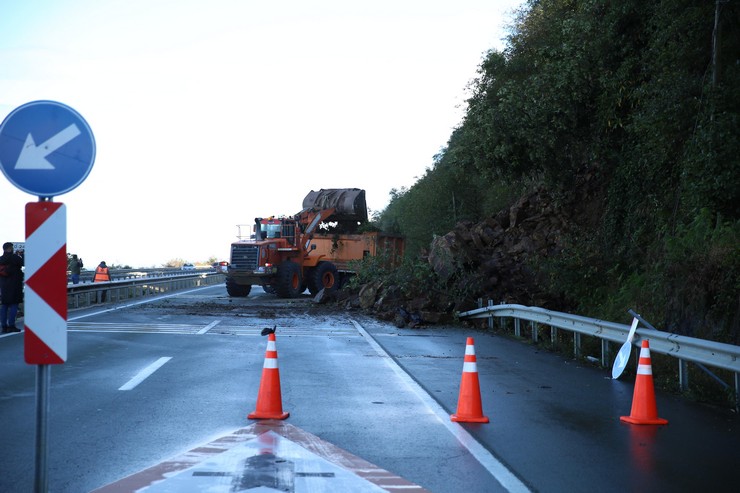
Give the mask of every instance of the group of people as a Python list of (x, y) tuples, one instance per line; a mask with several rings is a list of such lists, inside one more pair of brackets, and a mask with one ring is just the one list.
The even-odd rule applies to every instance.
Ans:
[[(71, 276), (71, 282), (74, 284), (78, 284), (80, 279), (81, 270), (84, 265), (82, 259), (75, 254), (73, 254), (69, 262), (69, 269)], [(99, 265), (96, 267), (92, 282), (109, 282), (111, 279), (109, 269), (105, 261), (101, 261)]]
[[(14, 246), (12, 242), (7, 242), (2, 245), (3, 253), (0, 257), (0, 320), (2, 327), (2, 333), (20, 332), (20, 328), (16, 327), (16, 322), (19, 306), (23, 301), (24, 272), (23, 274), (24, 258), (18, 253), (14, 252)], [(104, 260), (95, 269), (93, 282), (107, 282), (111, 280), (109, 269)], [(70, 263), (70, 270), (73, 284), (78, 284), (81, 269), (83, 265), (82, 260), (73, 254)], [(102, 302), (106, 300), (106, 289), (102, 293)]]

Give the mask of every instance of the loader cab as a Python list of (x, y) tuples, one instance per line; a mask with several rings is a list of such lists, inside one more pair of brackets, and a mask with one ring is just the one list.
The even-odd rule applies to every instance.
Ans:
[(278, 238), (281, 236), (281, 231), (282, 229), (280, 221), (271, 219), (261, 220), (260, 228), (261, 226), (262, 237), (267, 239)]
[[(271, 217), (258, 219), (255, 224), (255, 238), (268, 239), (285, 238), (289, 244), (294, 244), (296, 232), (296, 224), (295, 220), (284, 218), (275, 218)], [(257, 233), (257, 228), (259, 224), (259, 236)]]

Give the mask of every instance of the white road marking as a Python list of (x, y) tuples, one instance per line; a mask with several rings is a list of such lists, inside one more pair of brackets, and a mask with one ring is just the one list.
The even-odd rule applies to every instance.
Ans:
[[(174, 475), (169, 474), (166, 481), (160, 481), (140, 490), (149, 493), (160, 493), (176, 491), (181, 493), (200, 492), (228, 493), (237, 490), (242, 491), (269, 492), (288, 491), (287, 485), (294, 486), (289, 490), (299, 492), (326, 491), (336, 491), (364, 493), (382, 493), (386, 490), (309, 451), (293, 442), (272, 431), (268, 431), (258, 437), (235, 446), (206, 461), (201, 462)], [(270, 462), (271, 469), (266, 469), (263, 473), (259, 466), (261, 457)], [(301, 476), (295, 472), (310, 472), (318, 474)], [(280, 463), (287, 466), (279, 470)], [(269, 487), (276, 484), (280, 489)]]
[(151, 493), (177, 492), (182, 493), (230, 493), (235, 489), (257, 493), (278, 492), (278, 482), (283, 487), (279, 491), (292, 491), (296, 493), (335, 492), (387, 493), (396, 491), (430, 493), (429, 491), (313, 435), (284, 421), (266, 420), (234, 431), (165, 461), (97, 489), (91, 493), (116, 493), (132, 491)]
[(219, 324), (222, 320), (217, 320), (213, 322), (212, 322), (199, 331), (198, 330), (197, 335), (201, 335), (206, 333), (212, 328)]
[(118, 389), (124, 391), (131, 390), (137, 386), (162, 366), (172, 359), (172, 357), (162, 357), (139, 372), (135, 377), (130, 380), (125, 384)]
[(504, 488), (511, 492), (530, 492), (529, 488), (487, 450), (463, 427), (458, 423), (450, 421), (450, 414), (419, 385), (416, 381), (411, 378), (357, 321), (350, 319), (350, 321), (380, 357), (384, 359), (402, 381), (413, 391), (447, 428), (455, 437)]

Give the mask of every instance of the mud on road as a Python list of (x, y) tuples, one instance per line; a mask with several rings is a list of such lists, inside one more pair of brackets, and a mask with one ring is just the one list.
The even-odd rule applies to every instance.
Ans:
[(275, 326), (309, 327), (313, 325), (328, 326), (346, 323), (351, 314), (342, 306), (335, 304), (316, 304), (309, 295), (291, 299), (283, 299), (273, 295), (259, 292), (243, 298), (230, 297), (224, 291), (223, 295), (215, 295), (204, 299), (202, 295), (182, 295), (158, 300), (142, 305), (139, 309), (152, 313), (157, 312), (160, 318), (170, 318), (195, 317), (202, 323), (211, 320), (220, 320), (219, 326), (210, 331), (219, 332), (218, 327), (225, 326), (234, 327)]

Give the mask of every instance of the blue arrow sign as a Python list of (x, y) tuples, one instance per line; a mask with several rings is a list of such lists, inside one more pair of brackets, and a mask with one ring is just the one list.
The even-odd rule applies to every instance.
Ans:
[(79, 113), (64, 104), (52, 101), (34, 101), (23, 105), (12, 111), (0, 125), (0, 168), (9, 181), (23, 191), (44, 198), (50, 198), (69, 192), (85, 180), (92, 168), (95, 157), (95, 142), (91, 129)]

